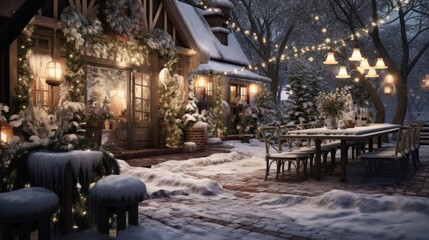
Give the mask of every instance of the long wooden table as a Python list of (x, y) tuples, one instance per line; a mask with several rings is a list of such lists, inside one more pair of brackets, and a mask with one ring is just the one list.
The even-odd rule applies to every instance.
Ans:
[(314, 139), (315, 141), (316, 154), (315, 159), (315, 180), (321, 180), (321, 142), (325, 139), (341, 140), (341, 181), (346, 183), (346, 165), (348, 156), (347, 149), (347, 141), (368, 141), (369, 151), (373, 151), (373, 140), (376, 136), (378, 139), (378, 147), (381, 147), (381, 136), (387, 134), (398, 131), (401, 125), (385, 123), (382, 124), (371, 124), (367, 126), (343, 129), (335, 129), (335, 130), (324, 128), (320, 128), (297, 130), (289, 131), (284, 135), (282, 135), (282, 139), (286, 140), (289, 139)]

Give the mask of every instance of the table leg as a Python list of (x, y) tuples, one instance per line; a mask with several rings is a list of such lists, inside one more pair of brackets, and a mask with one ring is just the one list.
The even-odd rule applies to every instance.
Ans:
[(368, 142), (368, 151), (371, 152), (373, 151), (373, 137), (369, 137)]
[(340, 179), (341, 177), (341, 182), (346, 182), (346, 166), (348, 155), (346, 143), (346, 140), (341, 140), (341, 164), (340, 162), (341, 168), (341, 174)]
[(321, 139), (315, 139), (316, 154), (315, 159), (315, 179), (317, 180), (321, 180)]

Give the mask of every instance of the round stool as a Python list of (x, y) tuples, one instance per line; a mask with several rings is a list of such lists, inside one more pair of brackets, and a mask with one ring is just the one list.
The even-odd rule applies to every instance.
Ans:
[(110, 213), (117, 213), (117, 233), (126, 228), (126, 213), (128, 210), (128, 225), (138, 225), (138, 203), (142, 201), (147, 192), (145, 184), (139, 179), (133, 176), (119, 175), (109, 175), (96, 182), (90, 191), (89, 197), (90, 199), (91, 209), (95, 210), (96, 214), (98, 230), (101, 234), (109, 234), (109, 217)]
[(58, 195), (44, 188), (36, 187), (31, 188), (25, 188), (9, 192), (1, 193), (0, 196), (0, 221), (3, 225), (3, 239), (7, 240), (14, 239), (14, 227), (19, 226), (19, 239), (30, 239), (31, 228), (32, 222), (37, 221), (38, 223), (38, 239), (50, 239), (50, 216), (57, 210), (59, 203)]

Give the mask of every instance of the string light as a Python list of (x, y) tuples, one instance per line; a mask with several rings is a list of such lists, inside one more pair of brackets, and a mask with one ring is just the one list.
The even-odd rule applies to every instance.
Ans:
[[(348, 42), (356, 40), (356, 38), (360, 38), (363, 35), (368, 35), (374, 27), (384, 24), (387, 20), (391, 19), (391, 15), (395, 10), (399, 9), (399, 2), (398, 4), (375, 20), (370, 23), (367, 27), (359, 29), (355, 32), (355, 35), (352, 34), (344, 38), (333, 40), (330, 38), (325, 38), (323, 43), (310, 45), (299, 48), (295, 46), (285, 46), (285, 50), (293, 49), (293, 57), (298, 58), (300, 54), (299, 53), (303, 54), (308, 53), (312, 51), (325, 51), (331, 49), (335, 49), (337, 46), (346, 47)], [(256, 33), (244, 28), (233, 22), (227, 21), (228, 26), (235, 32), (239, 32), (247, 36), (252, 35), (253, 40), (257, 40), (259, 39)], [(267, 67), (265, 62), (260, 63), (247, 66), (247, 69), (252, 70), (258, 70), (258, 66)], [(279, 59), (282, 61), (288, 60), (291, 58), (282, 54)], [(322, 33), (327, 33), (329, 30), (325, 27), (321, 29)], [(314, 18), (314, 20), (319, 21), (321, 18), (317, 14)], [(243, 71), (246, 69), (234, 69), (228, 72), (233, 72), (240, 70)], [(273, 57), (268, 60), (268, 62), (274, 61), (276, 58)], [(263, 37), (262, 42), (266, 43), (267, 39)], [(275, 44), (275, 48), (279, 48), (279, 44)], [(312, 59), (314, 62), (314, 58), (309, 57), (308, 60)], [(223, 74), (227, 75), (228, 71)], [(201, 1), (200, 4), (204, 4)], [(208, 8), (205, 5), (204, 8)], [(329, 44), (330, 46), (326, 45)]]

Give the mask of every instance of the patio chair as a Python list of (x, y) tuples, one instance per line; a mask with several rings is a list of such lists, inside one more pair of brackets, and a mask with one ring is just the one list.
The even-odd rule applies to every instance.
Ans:
[(405, 171), (404, 166), (406, 155), (406, 145), (408, 137), (410, 136), (411, 130), (410, 128), (399, 128), (397, 135), (398, 137), (394, 148), (388, 147), (380, 148), (373, 151), (361, 154), (359, 158), (363, 162), (365, 170), (364, 181), (370, 176), (373, 170), (380, 172), (384, 167), (384, 162), (390, 162), (392, 165), (392, 169), (397, 182), (399, 182), (399, 171)]
[[(297, 174), (298, 182), (300, 179), (300, 167), (303, 167), (304, 174), (304, 178), (308, 177), (307, 176), (307, 161), (310, 156), (310, 154), (306, 152), (293, 151), (289, 152), (282, 152), (282, 143), (280, 137), (280, 131), (278, 127), (274, 126), (268, 126), (264, 127), (259, 127), (258, 130), (262, 136), (264, 140), (266, 152), (265, 158), (266, 164), (266, 170), (265, 181), (266, 181), (270, 172), (270, 168), (273, 163), (276, 163), (276, 178), (277, 180), (281, 169), (282, 176), (284, 179), (284, 171), (285, 165), (287, 162), (289, 167), (289, 163), (294, 165)], [(272, 147), (276, 152), (269, 151)]]
[[(314, 167), (313, 166), (314, 155), (316, 154), (316, 149), (314, 143), (315, 143), (313, 139), (304, 139), (306, 140), (298, 139), (289, 139), (289, 141), (287, 142), (289, 149), (296, 151), (302, 152), (306, 152), (310, 154), (309, 162), (310, 164), (310, 176), (313, 176)], [(323, 166), (326, 174), (328, 173), (328, 163), (327, 165), (328, 154), (332, 155), (331, 156), (331, 164), (332, 172), (335, 167), (335, 160), (336, 152), (340, 146), (340, 141), (328, 141), (324, 140), (321, 145), (321, 154), (323, 162)], [(279, 127), (281, 128), (282, 134), (286, 134), (289, 129), (286, 124)]]

